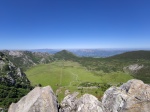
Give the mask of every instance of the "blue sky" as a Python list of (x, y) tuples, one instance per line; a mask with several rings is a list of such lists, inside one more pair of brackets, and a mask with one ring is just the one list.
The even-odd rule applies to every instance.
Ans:
[(28, 49), (51, 48), (144, 48), (150, 48), (150, 0), (0, 0), (0, 49)]

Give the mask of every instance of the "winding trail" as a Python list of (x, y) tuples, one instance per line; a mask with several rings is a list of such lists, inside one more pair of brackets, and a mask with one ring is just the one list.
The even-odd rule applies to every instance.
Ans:
[(76, 74), (72, 72), (71, 71), (71, 75), (73, 76), (74, 81), (71, 81), (69, 85), (70, 86), (72, 86), (72, 83), (77, 82), (79, 84), (78, 74)]

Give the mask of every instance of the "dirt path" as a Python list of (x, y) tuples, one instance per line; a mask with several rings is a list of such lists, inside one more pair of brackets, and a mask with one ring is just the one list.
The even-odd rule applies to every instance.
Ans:
[(78, 74), (76, 74), (72, 72), (71, 71), (71, 75), (73, 76), (74, 81), (71, 81), (69, 85), (70, 86), (72, 86), (72, 83), (77, 82), (79, 84)]

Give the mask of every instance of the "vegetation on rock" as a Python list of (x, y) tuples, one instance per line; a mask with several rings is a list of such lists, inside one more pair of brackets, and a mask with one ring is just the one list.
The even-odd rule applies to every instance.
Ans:
[(17, 67), (10, 61), (6, 55), (1, 52), (0, 53), (0, 94), (1, 92), (0, 97), (0, 107), (6, 108), (13, 102), (15, 102), (19, 100), (20, 98), (28, 93), (32, 87), (30, 86), (30, 82), (26, 76), (26, 75), (21, 69)]

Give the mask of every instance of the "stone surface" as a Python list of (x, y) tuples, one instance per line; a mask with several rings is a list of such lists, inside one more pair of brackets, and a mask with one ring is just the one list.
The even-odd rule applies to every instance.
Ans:
[(132, 64), (134, 65), (130, 65), (128, 66), (123, 68), (124, 72), (134, 74), (138, 72), (138, 71), (144, 67), (144, 65)]
[(77, 92), (72, 93), (74, 94), (70, 94), (66, 96), (63, 100), (60, 105), (61, 105), (61, 107), (60, 112), (75, 112), (76, 108), (77, 101), (77, 97), (79, 93)]
[(0, 52), (0, 84), (4, 84), (8, 86), (15, 86), (19, 87), (20, 86), (24, 87), (28, 87), (30, 86), (30, 82), (26, 76), (26, 74), (22, 71), (21, 70), (21, 69), (16, 66), (14, 66), (16, 65), (12, 63), (7, 56), (8, 55), (3, 54), (5, 53)]
[(145, 85), (142, 81), (133, 79), (134, 80), (131, 80), (119, 87), (112, 87), (107, 90), (104, 94), (103, 98), (102, 99), (102, 104), (104, 107), (106, 112), (150, 112), (150, 86), (146, 84)]
[(65, 96), (66, 96), (71, 93), (70, 92), (69, 90), (65, 90)]
[(88, 94), (83, 95), (81, 98), (78, 99), (77, 105), (76, 103), (77, 107), (77, 112), (105, 112), (102, 105), (100, 101), (98, 101), (98, 100), (95, 96)]
[(77, 98), (78, 93), (77, 92), (72, 94), (71, 94), (65, 97), (61, 104), (61, 108), (60, 112), (104, 112), (103, 109), (101, 102), (99, 101), (98, 100), (95, 96), (87, 94), (83, 95), (81, 98)]
[(58, 112), (58, 106), (57, 99), (53, 92), (53, 91), (50, 86), (45, 86), (47, 87), (37, 87), (34, 89), (24, 97), (20, 99), (21, 100), (16, 103), (12, 103), (9, 108), (8, 112)]
[(63, 100), (60, 105), (60, 109), (58, 111), (58, 108), (57, 99), (52, 90), (50, 86), (44, 87), (37, 87), (20, 100), (18, 103), (12, 103), (10, 107), (8, 112), (59, 112), (108, 112), (150, 112), (150, 85), (146, 84), (139, 80), (133, 79), (127, 82), (119, 87), (111, 87), (105, 92), (101, 102), (94, 96), (89, 94), (85, 94), (79, 98), (78, 97), (79, 93), (75, 92), (72, 94), (67, 95)]
[(24, 54), (22, 52), (16, 51), (11, 51), (10, 50), (9, 55), (17, 57), (20, 57)]

